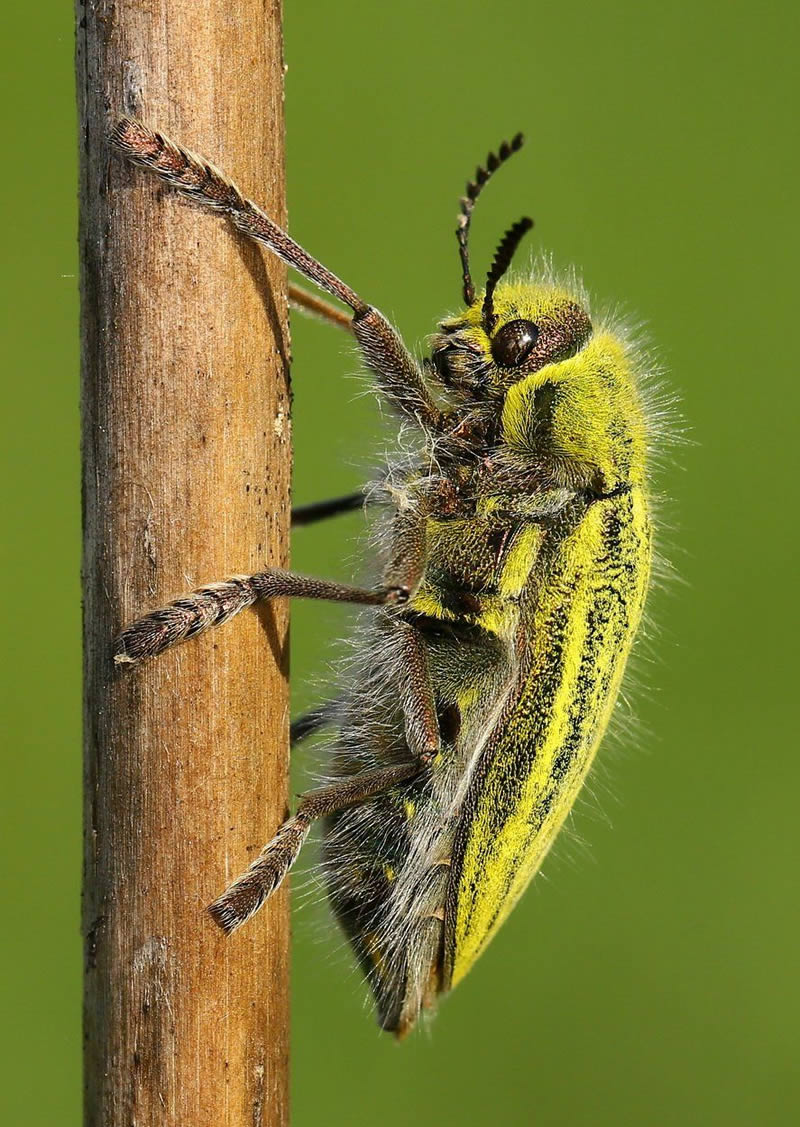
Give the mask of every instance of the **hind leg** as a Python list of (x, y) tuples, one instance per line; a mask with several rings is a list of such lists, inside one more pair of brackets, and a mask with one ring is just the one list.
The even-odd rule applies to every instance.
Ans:
[(212, 918), (226, 934), (230, 934), (249, 919), (278, 888), (294, 863), (314, 821), (383, 794), (401, 784), (417, 777), (425, 768), (419, 761), (366, 771), (302, 796), (296, 813), (287, 819), (254, 862), (209, 908)]

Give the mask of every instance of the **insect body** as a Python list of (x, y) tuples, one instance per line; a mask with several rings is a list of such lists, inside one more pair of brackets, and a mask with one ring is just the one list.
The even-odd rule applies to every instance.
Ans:
[[(548, 278), (504, 281), (515, 248), (532, 223), (526, 219), (512, 226), (501, 241), (483, 291), (476, 294), (469, 268), (468, 239), (472, 207), (491, 173), (522, 143), (519, 136), (479, 169), (462, 202), (458, 232), (465, 308), (439, 325), (430, 358), (418, 365), (384, 317), (290, 239), (212, 166), (127, 118), (115, 130), (114, 141), (130, 158), (153, 169), (179, 189), (216, 209), (353, 310), (351, 328), (384, 399), (417, 430), (417, 449), (392, 468), (368, 498), (381, 504), (382, 584), (365, 590), (273, 570), (208, 586), (141, 619), (122, 633), (115, 650), (118, 662), (138, 661), (222, 621), (260, 599), (284, 596), (337, 599), (373, 607), (337, 697), (293, 724), (293, 742), (326, 725), (332, 732), (327, 786), (307, 794), (254, 863), (209, 909), (227, 933), (251, 916), (287, 875), (315, 819), (324, 819), (322, 868), (333, 908), (372, 987), (382, 1028), (402, 1034), (470, 969), (539, 867), (576, 797), (607, 724), (641, 614), (649, 578), (651, 545), (646, 474), (647, 427), (637, 388), (637, 358), (622, 336), (590, 320), (583, 295)], [(358, 495), (294, 511), (296, 524), (355, 507)], [(342, 313), (293, 288), (294, 303), (342, 323)]]

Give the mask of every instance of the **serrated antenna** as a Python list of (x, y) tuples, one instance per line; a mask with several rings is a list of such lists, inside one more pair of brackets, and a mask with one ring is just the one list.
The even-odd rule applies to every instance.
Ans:
[(522, 147), (524, 140), (522, 132), (515, 135), (510, 142), (503, 142), (497, 153), (489, 152), (485, 165), (477, 167), (474, 179), (467, 183), (465, 195), (460, 199), (460, 211), (456, 232), (461, 260), (464, 302), (469, 306), (475, 301), (475, 290), (470, 271), (468, 242), (471, 217), (474, 206), (485, 185), (497, 169)]
[(508, 268), (519, 244), (524, 236), (534, 225), (533, 220), (529, 217), (524, 217), (512, 225), (502, 237), (487, 275), (486, 288), (482, 310), (482, 321), (485, 331), (490, 334), (494, 328), (495, 318), (493, 302), (494, 292), (497, 284)]

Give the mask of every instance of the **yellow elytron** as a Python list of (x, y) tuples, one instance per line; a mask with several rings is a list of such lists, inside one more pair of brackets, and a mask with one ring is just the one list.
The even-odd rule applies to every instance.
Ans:
[[(252, 915), (287, 875), (315, 819), (324, 818), (322, 867), (332, 905), (373, 988), (381, 1027), (401, 1035), (470, 969), (539, 867), (574, 802), (609, 720), (642, 610), (650, 574), (651, 546), (647, 484), (647, 426), (637, 386), (642, 362), (622, 334), (591, 320), (582, 292), (556, 283), (547, 273), (514, 283), (503, 279), (530, 219), (515, 223), (502, 239), (482, 292), (476, 293), (469, 266), (468, 237), (473, 205), (492, 172), (522, 144), (520, 135), (490, 158), (466, 189), (458, 229), (464, 296), (463, 312), (440, 323), (429, 359), (417, 363), (385, 318), (294, 242), (213, 166), (137, 123), (124, 119), (114, 132), (115, 145), (183, 192), (218, 210), (352, 310), (350, 326), (385, 400), (405, 421), (403, 450), (366, 497), (377, 509), (383, 584), (372, 589), (351, 587), (273, 569), (207, 586), (137, 621), (117, 639), (116, 660), (137, 662), (226, 619), (257, 600), (283, 596), (337, 599), (371, 606), (333, 699), (293, 724), (294, 742), (327, 725), (332, 733), (326, 786), (307, 794), (251, 867), (210, 907), (215, 920), (229, 933)], [(296, 510), (296, 524), (353, 507), (361, 495)], [(295, 288), (295, 303), (341, 324), (345, 315)]]

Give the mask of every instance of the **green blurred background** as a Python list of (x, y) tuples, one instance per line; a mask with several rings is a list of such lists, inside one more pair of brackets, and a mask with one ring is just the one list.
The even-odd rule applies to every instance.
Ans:
[[(578, 263), (593, 294), (623, 300), (649, 323), (696, 444), (675, 450), (659, 484), (674, 499), (663, 541), (681, 579), (651, 598), (659, 628), (639, 669), (638, 713), (645, 729), (605, 756), (567, 838), (465, 984), (448, 1000), (432, 1030), (399, 1046), (377, 1032), (351, 961), (307, 881), (295, 882), (293, 1123), (570, 1125), (772, 1125), (798, 1122), (797, 808), (800, 780), (796, 717), (796, 497), (792, 486), (798, 408), (795, 305), (797, 148), (791, 102), (798, 31), (794, 4), (633, 3), (411, 2), (373, 6), (342, 0), (334, 6), (286, 4), (289, 202), (293, 233), (419, 340), (460, 295), (453, 226), (457, 196), (477, 160), (503, 137), (523, 128), (530, 143), (480, 204), (474, 230), (474, 261), (485, 264), (502, 229), (521, 213), (537, 216), (536, 238), (561, 264)], [(78, 365), (72, 11), (67, 2), (8, 8), (3, 93), (3, 439), (6, 749), (2, 779), (3, 901), (0, 1119), (9, 1125), (78, 1124), (80, 1116), (79, 945), (80, 785)], [(375, 448), (378, 413), (356, 379), (353, 355), (332, 329), (294, 319), (296, 495), (301, 502), (357, 486)], [(293, 674), (297, 709), (309, 704), (347, 614), (298, 605), (293, 616)], [(324, 575), (347, 576), (358, 516), (296, 535), (294, 565)]]

